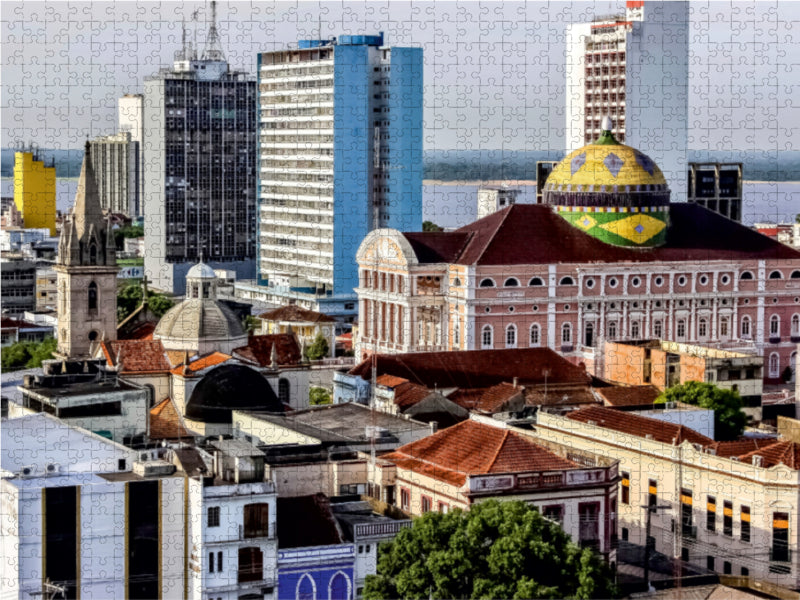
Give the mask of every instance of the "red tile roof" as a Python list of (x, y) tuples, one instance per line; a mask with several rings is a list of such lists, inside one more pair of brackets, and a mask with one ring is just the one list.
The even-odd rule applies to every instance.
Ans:
[(523, 389), (507, 382), (503, 382), (494, 386), (488, 388), (468, 389), (460, 389), (448, 396), (449, 400), (469, 410), (473, 410), (487, 414), (492, 414), (503, 411), (510, 400), (519, 395), (524, 393)]
[(171, 372), (176, 375), (191, 375), (209, 367), (221, 364), (231, 359), (230, 355), (216, 351), (204, 356), (191, 360), (188, 365), (180, 364), (172, 369)]
[(179, 439), (192, 437), (191, 433), (185, 428), (181, 418), (171, 399), (167, 397), (150, 410), (150, 439)]
[(599, 404), (599, 402), (588, 385), (569, 385), (555, 386), (549, 385), (546, 387), (540, 384), (534, 387), (526, 387), (525, 391), (526, 403), (529, 406), (589, 406)]
[(762, 467), (769, 468), (778, 464), (783, 464), (791, 469), (796, 470), (800, 469), (800, 444), (789, 441), (779, 441), (738, 457), (741, 462), (751, 462), (753, 456), (762, 456)]
[(660, 395), (660, 390), (654, 386), (649, 385), (631, 386), (621, 386), (600, 387), (594, 389), (606, 402), (610, 406), (631, 406), (652, 405), (657, 397)]
[(409, 382), (404, 378), (391, 375), (381, 375), (376, 377), (376, 384), (390, 388), (393, 388), (401, 384)]
[(303, 322), (326, 323), (336, 322), (336, 319), (325, 314), (305, 309), (295, 305), (287, 305), (258, 315), (259, 319), (282, 322)]
[[(544, 383), (546, 371), (549, 385), (565, 383), (589, 384), (591, 379), (584, 369), (571, 363), (549, 348), (525, 348), (521, 349), (485, 350), (417, 353), (387, 355), (383, 354), (375, 355), (377, 373), (381, 375), (393, 375), (430, 388), (479, 388), (490, 387), (503, 382), (512, 382), (516, 376), (520, 385)], [(372, 359), (368, 358), (350, 370), (350, 374), (359, 375), (366, 380), (371, 379)]]
[(686, 441), (704, 446), (714, 444), (713, 440), (687, 427), (606, 407), (597, 406), (580, 409), (566, 414), (567, 418), (586, 423), (593, 421), (597, 426), (642, 437), (651, 436), (654, 440), (672, 445), (676, 439), (678, 444)]
[(250, 336), (247, 345), (233, 350), (234, 356), (253, 362), (262, 367), (268, 367), (271, 363), (271, 352), (274, 344), (277, 355), (277, 361), (279, 365), (286, 366), (297, 365), (301, 360), (300, 349), (293, 334), (272, 334), (270, 335), (258, 335)]
[(458, 486), (464, 485), (469, 475), (557, 470), (581, 468), (577, 464), (537, 444), (527, 436), (502, 428), (467, 420), (415, 442), (403, 446), (381, 458), (390, 461), (399, 467)]
[(432, 393), (427, 387), (409, 382), (401, 384), (394, 388), (394, 404), (402, 411), (412, 407)]
[(117, 366), (118, 362), (122, 362), (122, 373), (167, 373), (171, 367), (161, 341), (157, 340), (118, 340), (107, 342), (101, 342), (101, 347), (109, 366)]
[(157, 323), (146, 321), (136, 326), (133, 330), (132, 330), (124, 334), (124, 337), (120, 337), (120, 339), (140, 340), (151, 340)]
[[(421, 263), (442, 262), (461, 264), (500, 265), (519, 265), (563, 263), (683, 261), (692, 262), (715, 260), (771, 259), (799, 259), (800, 252), (696, 204), (675, 203), (670, 206), (670, 221), (664, 245), (656, 248), (623, 248), (604, 243), (571, 225), (548, 206), (516, 204), (485, 217), (454, 232), (436, 233), (404, 233)], [(731, 244), (730, 239), (737, 239), (737, 244)]]
[(714, 454), (725, 458), (738, 457), (776, 443), (777, 440), (773, 438), (749, 438), (731, 441), (724, 441), (716, 442), (708, 446), (708, 448), (714, 450)]

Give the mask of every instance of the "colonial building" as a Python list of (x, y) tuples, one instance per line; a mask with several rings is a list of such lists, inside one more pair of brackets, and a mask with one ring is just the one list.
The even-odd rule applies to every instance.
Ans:
[(559, 350), (594, 371), (595, 349), (606, 340), (662, 339), (703, 344), (748, 340), (767, 358), (765, 381), (776, 381), (789, 362), (800, 335), (800, 253), (700, 206), (683, 203), (670, 204), (670, 191), (659, 168), (643, 153), (618, 143), (607, 128), (597, 142), (573, 152), (554, 169), (545, 186), (542, 205), (514, 205), (452, 232), (402, 232), (390, 229), (373, 230), (362, 243), (356, 255), (360, 270), (357, 357), (377, 353), (545, 347)]
[(87, 142), (73, 210), (66, 218), (62, 227), (56, 268), (58, 292), (58, 353), (64, 357), (89, 357), (93, 350), (92, 343), (115, 338), (117, 326), (116, 302), (117, 284), (116, 248), (110, 227), (103, 215), (95, 177), (89, 145)]

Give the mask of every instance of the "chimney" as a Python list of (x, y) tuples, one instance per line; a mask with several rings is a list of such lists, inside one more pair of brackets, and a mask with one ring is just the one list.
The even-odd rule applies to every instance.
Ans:
[(515, 376), (513, 379), (513, 387), (516, 388), (518, 387), (518, 377)]
[(752, 462), (753, 466), (758, 467), (763, 467), (763, 457), (759, 455), (754, 455), (752, 458)]
[(438, 428), (438, 422), (436, 421), (430, 421), (429, 424), (430, 428), (430, 432), (431, 434), (435, 434), (437, 432)]

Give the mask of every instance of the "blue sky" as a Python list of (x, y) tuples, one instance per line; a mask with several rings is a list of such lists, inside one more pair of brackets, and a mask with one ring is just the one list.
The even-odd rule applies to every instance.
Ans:
[[(255, 73), (256, 52), (283, 48), (303, 38), (384, 31), (387, 44), (423, 46), (425, 59), (425, 149), (459, 149), (560, 150), (563, 143), (565, 27), (569, 23), (624, 10), (624, 2), (389, 2), (220, 2), (218, 8), (221, 45), (233, 67)], [(191, 14), (199, 8), (198, 42), (204, 42), (206, 5), (202, 2), (2, 2), (2, 146), (31, 140), (46, 148), (79, 148), (86, 138), (115, 132), (117, 97), (142, 90), (142, 78), (169, 64), (180, 45), (182, 17), (186, 19), (193, 40)], [(690, 148), (717, 150), (800, 150), (800, 101), (795, 108), (792, 101), (800, 92), (800, 2), (691, 2), (690, 67)]]

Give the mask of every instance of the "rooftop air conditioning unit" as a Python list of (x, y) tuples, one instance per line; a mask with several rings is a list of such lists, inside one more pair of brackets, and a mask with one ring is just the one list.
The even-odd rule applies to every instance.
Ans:
[(61, 471), (61, 465), (57, 463), (48, 463), (45, 468), (46, 475), (58, 475)]

